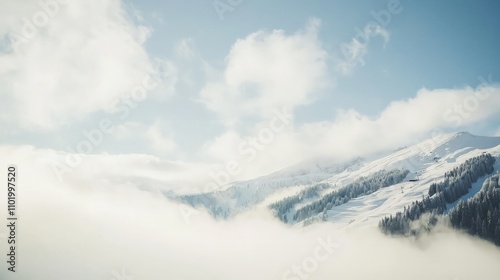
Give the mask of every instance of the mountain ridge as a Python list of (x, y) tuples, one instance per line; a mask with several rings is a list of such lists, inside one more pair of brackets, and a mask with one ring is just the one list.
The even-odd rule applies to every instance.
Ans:
[[(233, 182), (231, 187), (215, 192), (178, 197), (178, 199), (195, 207), (207, 208), (211, 214), (217, 217), (226, 218), (256, 207), (265, 208), (274, 203), (320, 184), (328, 184), (327, 188), (320, 190), (318, 199), (323, 196), (351, 183), (359, 178), (368, 176), (382, 170), (388, 171), (397, 169), (410, 171), (404, 181), (388, 188), (379, 190), (365, 197), (356, 198), (344, 204), (330, 210), (320, 219), (345, 226), (346, 220), (349, 226), (374, 222), (380, 217), (401, 210), (404, 205), (419, 197), (427, 191), (426, 186), (442, 178), (445, 172), (472, 157), (486, 152), (490, 153), (495, 157), (500, 157), (500, 137), (476, 136), (466, 132), (458, 132), (439, 135), (408, 147), (397, 150), (385, 156), (368, 161), (359, 157), (344, 163), (325, 160), (320, 164), (312, 160), (300, 163), (264, 176), (245, 181)], [(500, 169), (498, 160), (494, 172)], [(316, 200), (312, 199), (307, 202), (312, 203)], [(387, 200), (394, 200), (390, 204)], [(362, 218), (364, 216), (372, 218)]]

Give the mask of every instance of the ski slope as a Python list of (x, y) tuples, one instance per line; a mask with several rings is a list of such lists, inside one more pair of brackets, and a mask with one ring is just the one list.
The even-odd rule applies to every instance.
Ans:
[[(460, 165), (470, 158), (478, 156), (484, 153), (489, 153), (496, 157), (495, 172), (500, 172), (500, 137), (491, 137), (475, 136), (466, 132), (457, 132), (438, 136), (409, 147), (400, 149), (388, 155), (369, 161), (358, 158), (349, 162), (339, 163), (332, 161), (315, 161), (305, 162), (268, 175), (251, 180), (233, 183), (225, 190), (207, 194), (199, 194), (200, 198), (206, 199), (203, 206), (219, 217), (229, 217), (248, 210), (258, 208), (267, 209), (269, 205), (282, 199), (296, 194), (319, 183), (327, 183), (332, 186), (325, 190), (320, 197), (308, 199), (296, 206), (297, 209), (313, 202), (325, 195), (354, 181), (363, 176), (367, 176), (381, 170), (403, 169), (411, 171), (403, 182), (351, 200), (344, 204), (335, 207), (327, 211), (326, 221), (341, 227), (374, 226), (385, 216), (394, 214), (413, 202), (427, 196), (429, 184), (443, 180), (444, 173)], [(487, 175), (476, 182), (469, 193), (460, 199), (466, 199), (472, 196), (480, 190), (482, 183), (487, 177)], [(307, 222), (321, 220), (320, 214), (304, 220)], [(295, 226), (304, 225), (303, 220)]]
[[(381, 169), (405, 168), (411, 171), (404, 182), (380, 190), (372, 194), (354, 199), (342, 205), (333, 208), (327, 212), (327, 220), (341, 227), (368, 226), (376, 225), (383, 217), (403, 210), (405, 206), (410, 205), (413, 201), (420, 200), (428, 194), (429, 184), (443, 180), (445, 172), (463, 163), (468, 159), (485, 153), (489, 153), (496, 157), (495, 172), (500, 172), (500, 137), (481, 137), (462, 132), (440, 136), (411, 147), (403, 149), (393, 154), (366, 164), (365, 166), (354, 172), (333, 176), (327, 180), (333, 184), (338, 182), (347, 183), (360, 176), (375, 172)], [(484, 176), (475, 183), (467, 195), (461, 196), (461, 200), (471, 197), (480, 190), (483, 182), (489, 176)], [(449, 209), (454, 206), (457, 202), (449, 205)], [(409, 179), (419, 179), (410, 183)]]

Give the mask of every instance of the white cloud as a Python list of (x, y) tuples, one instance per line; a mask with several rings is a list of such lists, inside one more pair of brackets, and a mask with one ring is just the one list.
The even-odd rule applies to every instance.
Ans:
[(154, 124), (148, 125), (138, 122), (130, 121), (118, 125), (114, 128), (112, 136), (114, 137), (116, 141), (139, 140), (145, 147), (149, 147), (152, 153), (164, 156), (164, 155), (168, 155), (178, 151), (178, 146), (173, 137), (173, 133), (166, 133), (164, 125), (160, 121), (156, 121)]
[(235, 131), (229, 130), (216, 137), (214, 140), (209, 141), (205, 143), (203, 149), (205, 154), (210, 156), (215, 159), (224, 160), (222, 161), (233, 160), (237, 159), (241, 156), (237, 156), (236, 152), (238, 146), (243, 140), (239, 134)]
[(398, 147), (422, 141), (429, 137), (433, 132), (445, 129), (456, 130), (462, 130), (468, 126), (478, 122), (493, 118), (498, 118), (500, 105), (500, 87), (492, 86), (482, 86), (475, 89), (468, 87), (461, 89), (444, 89), (434, 90), (422, 89), (413, 98), (392, 102), (378, 115), (374, 117), (361, 114), (354, 109), (340, 110), (333, 120), (289, 125), (283, 131), (276, 133), (270, 143), (262, 145), (261, 141), (257, 141), (261, 147), (252, 145), (247, 145), (257, 154), (250, 162), (247, 155), (239, 152), (238, 145), (258, 139), (259, 130), (265, 122), (259, 124), (246, 135), (241, 135), (231, 131), (224, 133), (213, 141), (207, 142), (205, 149), (213, 158), (224, 160), (237, 160), (242, 166), (241, 178), (249, 178), (264, 175), (310, 158), (329, 157), (341, 160), (359, 156), (365, 156), (373, 153), (392, 150)]
[(353, 110), (341, 111), (334, 121), (303, 125), (298, 131), (299, 135), (310, 135), (305, 143), (315, 143), (312, 154), (328, 153), (345, 156), (359, 154), (370, 153), (378, 150), (389, 149), (420, 139), (435, 129), (459, 129), (476, 122), (485, 120), (499, 114), (500, 102), (500, 87), (494, 87), (490, 86), (473, 89), (469, 87), (463, 89), (421, 90), (417, 93), (416, 97), (400, 101), (394, 101), (375, 118), (363, 115)]
[(212, 180), (207, 173), (211, 170), (216, 170), (222, 168), (214, 164), (185, 162), (162, 159), (153, 155), (141, 154), (81, 154), (56, 151), (47, 149), (45, 150), (37, 149), (32, 146), (0, 146), (0, 152), (5, 155), (4, 160), (10, 161), (16, 164), (28, 161), (41, 165), (46, 173), (43, 177), (63, 184), (92, 186), (94, 182), (107, 182), (111, 188), (119, 186), (125, 182), (149, 190), (171, 192), (183, 194), (203, 191), (203, 186)]
[(280, 110), (276, 110), (272, 116), (257, 123), (253, 126), (247, 128), (245, 133), (239, 132), (229, 129), (213, 139), (208, 141), (204, 144), (202, 149), (205, 154), (218, 161), (226, 163), (236, 161), (240, 168), (238, 174), (232, 174), (232, 180), (251, 179), (280, 169), (294, 163), (291, 159), (290, 155), (297, 156), (292, 160), (297, 160), (301, 157), (304, 158), (304, 154), (300, 151), (294, 149), (301, 146), (296, 142), (297, 138), (293, 133), (294, 129), (293, 124), (293, 114), (285, 107)]
[[(386, 279), (431, 280), (454, 279), (497, 279), (500, 253), (495, 246), (447, 229), (415, 240), (383, 236), (376, 228), (340, 230), (327, 223), (299, 229), (285, 226), (265, 212), (253, 211), (227, 221), (214, 220), (202, 210), (195, 210), (168, 200), (161, 195), (143, 190), (142, 185), (130, 179), (129, 172), (139, 174), (145, 170), (133, 170), (133, 166), (144, 162), (159, 163), (150, 157), (138, 157), (130, 162), (121, 158), (94, 162), (92, 170), (107, 169), (113, 164), (115, 172), (107, 175), (60, 183), (54, 180), (47, 164), (54, 154), (29, 148), (0, 146), (0, 164), (4, 166), (15, 159), (20, 169), (19, 174), (24, 186), (18, 189), (21, 223), (16, 236), (23, 246), (18, 247), (17, 255), (20, 260), (17, 273), (0, 270), (1, 279), (23, 280), (46, 279), (120, 279), (115, 276), (132, 276), (136, 279), (165, 279), (165, 275), (172, 279), (290, 279), (317, 279)], [(0, 253), (5, 257), (7, 246), (1, 246)], [(0, 192), (0, 200), (6, 201), (6, 192)], [(1, 227), (0, 236), (5, 236), (7, 227)], [(151, 174), (145, 173), (142, 178), (150, 178)], [(2, 216), (6, 215), (5, 208), (0, 210)]]
[(242, 117), (247, 116), (268, 117), (274, 109), (286, 106), (292, 110), (298, 106), (306, 104), (314, 99), (314, 94), (326, 86), (326, 62), (328, 55), (317, 38), (319, 20), (311, 20), (307, 29), (288, 36), (283, 30), (275, 30), (271, 32), (259, 31), (239, 40), (235, 43), (226, 59), (226, 67), (222, 76), (219, 80), (208, 83), (201, 92), (201, 101), (211, 110), (215, 112), (228, 124), (234, 124)]
[(176, 149), (177, 145), (173, 139), (172, 135), (167, 136), (163, 133), (161, 125), (159, 122), (157, 122), (147, 129), (146, 134), (147, 139), (151, 142), (152, 148), (161, 154), (166, 154), (170, 153)]
[(351, 74), (354, 68), (365, 65), (364, 58), (368, 52), (368, 48), (373, 37), (382, 37), (384, 41), (384, 48), (390, 39), (390, 35), (388, 31), (378, 24), (370, 23), (365, 26), (363, 30), (356, 29), (357, 34), (353, 37), (349, 43), (345, 43), (341, 44), (342, 53), (344, 57), (340, 59), (337, 63), (337, 68), (341, 74), (346, 75)]
[[(19, 125), (25, 128), (52, 128), (81, 119), (90, 113), (101, 110), (109, 112), (113, 112), (113, 102), (123, 95), (130, 95), (134, 88), (141, 85), (145, 77), (155, 71), (153, 63), (142, 45), (151, 33), (151, 28), (134, 24), (129, 21), (121, 1), (115, 0), (93, 0), (85, 2), (77, 1), (70, 1), (65, 5), (55, 1), (39, 1), (53, 3), (52, 9), (46, 8), (37, 1), (21, 2), (1, 2), (0, 38), (16, 39), (15, 48), (0, 55), (0, 98), (3, 104), (1, 120), (4, 124)], [(39, 22), (48, 11), (52, 11), (47, 18), (47, 22)]]

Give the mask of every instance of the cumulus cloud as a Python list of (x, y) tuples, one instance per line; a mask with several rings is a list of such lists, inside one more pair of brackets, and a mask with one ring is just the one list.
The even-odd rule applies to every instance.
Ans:
[[(392, 102), (377, 116), (367, 116), (353, 109), (339, 110), (331, 121), (312, 122), (300, 124), (292, 123), (279, 132), (273, 132), (271, 141), (265, 142), (266, 137), (260, 136), (262, 130), (269, 126), (268, 121), (259, 123), (247, 134), (243, 135), (232, 131), (225, 133), (211, 141), (207, 142), (205, 149), (212, 157), (225, 160), (235, 159), (243, 165), (241, 175), (245, 178), (262, 175), (281, 169), (308, 158), (328, 157), (340, 160), (345, 160), (358, 156), (366, 156), (377, 152), (393, 150), (398, 147), (423, 141), (437, 131), (441, 131), (463, 129), (478, 122), (497, 117), (500, 113), (500, 87), (493, 85), (486, 85), (475, 88), (467, 87), (460, 89), (440, 89), (436, 90), (422, 89), (418, 91), (415, 97)], [(239, 147), (247, 142), (247, 147), (254, 151), (255, 157), (250, 158), (249, 153), (242, 153)]]
[(341, 50), (344, 57), (340, 59), (337, 63), (337, 68), (341, 74), (346, 75), (351, 74), (354, 69), (365, 64), (364, 57), (367, 55), (369, 46), (373, 37), (382, 37), (384, 41), (384, 47), (388, 42), (390, 38), (390, 33), (384, 28), (381, 25), (373, 23), (368, 23), (362, 31), (358, 28), (355, 28), (356, 34), (349, 43), (341, 43)]
[[(136, 279), (272, 279), (384, 279), (495, 279), (499, 276), (497, 264), (500, 260), (500, 250), (492, 245), (452, 231), (444, 231), (416, 240), (385, 237), (374, 228), (339, 229), (329, 224), (321, 224), (302, 229), (286, 227), (265, 212), (254, 211), (227, 221), (217, 221), (202, 211), (187, 208), (152, 192), (141, 190), (133, 182), (126, 180), (119, 183), (96, 179), (61, 183), (53, 179), (47, 164), (51, 156), (45, 151), (38, 151), (28, 147), (21, 148), (0, 147), (3, 156), (0, 161), (3, 166), (15, 160), (19, 167), (19, 178), (23, 185), (18, 189), (19, 199), (18, 258), (19, 264), (17, 273), (0, 270), (1, 279), (15, 280), (48, 279)], [(94, 170), (106, 166), (109, 162), (94, 165)], [(6, 237), (6, 227), (1, 227), (0, 237)], [(7, 246), (1, 246), (0, 253), (5, 256)], [(0, 199), (6, 201), (5, 192), (0, 192)], [(7, 209), (0, 209), (3, 217)]]
[(314, 148), (318, 149), (311, 154), (319, 154), (327, 150), (334, 154), (346, 156), (356, 154), (364, 154), (396, 147), (424, 137), (434, 130), (463, 128), (474, 123), (498, 116), (500, 103), (500, 88), (493, 86), (475, 88), (431, 90), (423, 89), (419, 91), (415, 97), (407, 100), (395, 101), (391, 103), (376, 117), (365, 116), (354, 110), (340, 111), (334, 121), (306, 124), (298, 129), (299, 135), (303, 135), (309, 143), (315, 143)]
[(317, 35), (320, 24), (319, 20), (313, 19), (309, 23), (306, 29), (289, 35), (282, 30), (275, 30), (271, 32), (259, 31), (237, 41), (232, 47), (226, 59), (226, 66), (221, 77), (217, 80), (208, 83), (201, 91), (201, 101), (211, 110), (218, 114), (227, 125), (235, 124), (242, 117), (249, 116), (261, 118), (269, 116), (273, 110), (287, 105), (291, 110), (298, 106), (306, 104), (315, 98), (314, 94), (327, 85), (326, 78), (328, 53), (322, 47)]
[(203, 149), (204, 149), (204, 153), (210, 156), (215, 159), (224, 160), (235, 159), (235, 152), (240, 143), (244, 140), (241, 138), (240, 134), (233, 130), (229, 130), (216, 137), (212, 140), (205, 143)]
[(0, 95), (2, 112), (0, 120), (4, 125), (19, 125), (25, 128), (34, 128), (49, 129), (81, 119), (93, 112), (100, 111), (112, 112), (115, 101), (124, 96), (128, 96), (140, 85), (153, 82), (144, 80), (156, 71), (154, 62), (145, 51), (143, 44), (153, 31), (150, 27), (133, 23), (124, 8), (121, 1), (115, 0), (97, 1), (57, 1), (20, 1), (0, 3), (0, 36), (9, 47), (4, 49), (0, 57)]
[[(287, 107), (284, 107), (279, 110), (274, 110), (273, 115), (263, 120), (248, 128), (247, 133), (241, 133), (235, 130), (228, 130), (215, 138), (206, 142), (203, 147), (203, 153), (220, 162), (236, 162), (239, 167), (237, 174), (233, 174), (232, 180), (250, 179), (259, 176), (264, 175), (295, 163), (293, 160), (302, 160), (307, 157), (303, 149), (296, 150), (300, 145), (297, 138), (294, 134), (293, 116)], [(297, 156), (292, 160), (289, 154)]]

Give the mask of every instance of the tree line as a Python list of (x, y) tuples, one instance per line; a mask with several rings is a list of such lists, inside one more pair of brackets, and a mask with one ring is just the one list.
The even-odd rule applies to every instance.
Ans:
[(293, 216), (291, 221), (288, 221), (287, 215), (293, 211), (296, 205), (303, 201), (307, 198), (311, 198), (319, 196), (319, 191), (331, 186), (319, 185), (310, 190), (305, 190), (305, 192), (295, 196), (287, 198), (271, 205), (271, 208), (275, 210), (278, 218), (285, 222), (298, 222), (315, 215), (322, 213), (326, 215), (326, 211), (331, 209), (336, 206), (346, 203), (350, 200), (361, 196), (370, 194), (378, 190), (401, 182), (408, 174), (409, 170), (402, 170), (397, 169), (389, 171), (381, 170), (376, 172), (366, 177), (362, 177), (351, 183), (322, 197), (319, 199), (297, 210)]
[(274, 203), (268, 207), (274, 211), (275, 211), (275, 215), (282, 221), (286, 223), (288, 222), (287, 214), (298, 204), (303, 202), (309, 199), (312, 199), (320, 196), (320, 192), (331, 187), (331, 185), (326, 183), (317, 184), (302, 191), (295, 195), (286, 198)]
[[(415, 201), (409, 206), (405, 206), (403, 212), (398, 212), (393, 216), (384, 217), (379, 223), (379, 227), (385, 234), (406, 235), (416, 234), (417, 230), (411, 228), (411, 222), (417, 220), (425, 213), (429, 213), (435, 215), (443, 215), (447, 209), (447, 204), (457, 201), (462, 196), (468, 193), (473, 184), (481, 177), (492, 173), (494, 169), (495, 158), (489, 154), (484, 154), (468, 160), (459, 166), (444, 174), (445, 179), (441, 182), (431, 184), (428, 191), (429, 196), (419, 201)], [(430, 222), (435, 222), (435, 219), (431, 219)]]
[(497, 174), (487, 179), (483, 184), (482, 190), (474, 197), (466, 201), (462, 201), (450, 211), (449, 216), (451, 226), (457, 229), (463, 230), (472, 235), (477, 236), (490, 241), (500, 247), (500, 175)]

